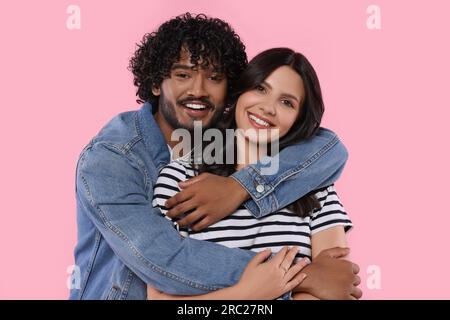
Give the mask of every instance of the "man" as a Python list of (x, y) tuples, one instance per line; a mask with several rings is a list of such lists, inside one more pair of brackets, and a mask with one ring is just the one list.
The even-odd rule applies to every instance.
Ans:
[[(170, 222), (152, 207), (153, 189), (159, 170), (170, 161), (169, 146), (175, 146), (170, 137), (174, 129), (182, 128), (192, 129), (194, 120), (201, 121), (204, 128), (216, 126), (224, 109), (227, 90), (231, 90), (235, 81), (247, 63), (245, 48), (239, 38), (227, 23), (201, 15), (193, 16), (186, 14), (165, 23), (155, 32), (145, 36), (130, 64), (140, 102), (145, 102), (140, 111), (121, 113), (104, 127), (82, 151), (77, 165), (76, 180), (78, 242), (75, 252), (76, 265), (80, 268), (80, 286), (72, 288), (70, 299), (145, 299), (147, 283), (168, 294), (193, 295), (204, 293), (235, 284), (248, 263), (255, 253), (244, 250), (227, 248), (210, 242), (181, 238)], [(223, 204), (225, 214), (231, 214), (242, 202), (257, 217), (276, 211), (311, 191), (334, 182), (340, 174), (347, 158), (346, 149), (331, 131), (321, 130), (313, 140), (282, 150), (282, 158), (292, 161), (280, 161), (278, 173), (264, 177), (260, 171), (262, 163), (243, 169), (231, 177), (207, 176), (224, 197), (216, 200)], [(335, 259), (348, 253), (346, 249), (334, 249), (323, 254), (304, 270), (308, 277), (295, 291), (304, 291), (321, 298), (359, 298), (361, 293), (358, 287), (357, 266), (347, 261)], [(280, 183), (274, 191), (274, 182)]]

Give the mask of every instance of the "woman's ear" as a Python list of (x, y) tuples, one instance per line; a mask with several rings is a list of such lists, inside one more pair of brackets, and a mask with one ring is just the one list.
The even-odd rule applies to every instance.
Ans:
[(160, 87), (155, 85), (153, 85), (152, 88), (152, 92), (154, 96), (159, 96), (160, 94)]

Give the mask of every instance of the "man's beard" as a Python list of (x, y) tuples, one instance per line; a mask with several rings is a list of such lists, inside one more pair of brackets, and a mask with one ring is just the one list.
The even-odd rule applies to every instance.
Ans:
[[(183, 124), (177, 119), (175, 107), (171, 102), (166, 99), (162, 91), (160, 96), (158, 105), (158, 109), (161, 113), (169, 125), (174, 129), (185, 129), (192, 133), (193, 133), (194, 129), (194, 125), (193, 120), (190, 125)], [(211, 119), (206, 126), (202, 121), (202, 131), (210, 128), (215, 128), (219, 122), (220, 119), (223, 114), (223, 110), (219, 110), (216, 106), (215, 111)], [(182, 102), (186, 103), (188, 99), (181, 101), (177, 101), (177, 104), (180, 104)], [(212, 103), (208, 101), (203, 101), (209, 105), (213, 106)], [(197, 101), (203, 99), (190, 99)]]

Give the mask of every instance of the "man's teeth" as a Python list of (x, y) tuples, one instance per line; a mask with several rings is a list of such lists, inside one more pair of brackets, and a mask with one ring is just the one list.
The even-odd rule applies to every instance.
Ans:
[(206, 106), (205, 105), (195, 104), (186, 104), (185, 106), (191, 109), (200, 110), (206, 109)]
[(258, 124), (264, 126), (269, 127), (270, 125), (270, 124), (263, 120), (251, 114), (249, 115), (250, 119), (251, 119)]

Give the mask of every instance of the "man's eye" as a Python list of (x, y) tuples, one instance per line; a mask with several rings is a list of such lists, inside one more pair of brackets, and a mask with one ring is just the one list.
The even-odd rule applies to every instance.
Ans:
[(220, 81), (223, 79), (219, 76), (212, 76), (211, 75), (210, 80), (219, 82)]
[(177, 78), (185, 79), (189, 78), (189, 75), (187, 74), (179, 73), (175, 75)]

